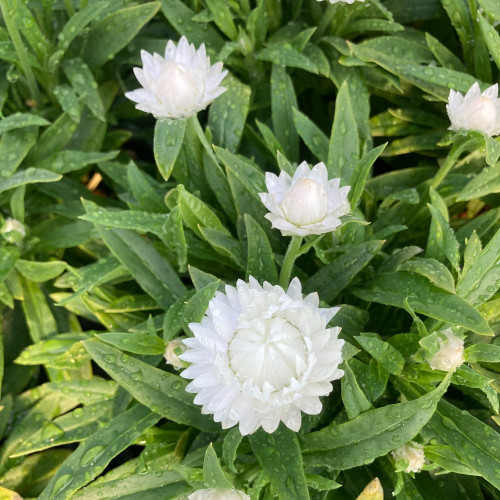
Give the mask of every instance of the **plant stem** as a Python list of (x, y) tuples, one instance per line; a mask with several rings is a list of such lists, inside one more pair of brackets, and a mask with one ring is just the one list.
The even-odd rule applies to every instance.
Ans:
[(208, 154), (211, 158), (217, 164), (219, 163), (215, 155), (212, 147), (209, 143), (202, 128), (197, 115), (194, 115), (188, 119), (188, 123), (193, 127), (202, 145)]
[(317, 39), (321, 38), (329, 26), (334, 16), (337, 9), (337, 5), (331, 3), (327, 8), (324, 14), (316, 31), (313, 36), (313, 39)]
[(70, 0), (64, 0), (64, 2), (65, 8), (69, 17), (71, 17), (75, 14), (75, 10), (72, 4), (72, 1)]
[(464, 150), (469, 146), (471, 141), (465, 141), (463, 142), (459, 142), (454, 144), (445, 160), (444, 160), (437, 173), (430, 185), (431, 188), (436, 189), (441, 183), (453, 167), (457, 161)]
[(291, 275), (295, 261), (300, 254), (300, 249), (302, 242), (303, 238), (300, 236), (293, 236), (291, 240), (284, 258), (280, 273), (279, 284), (283, 289), (287, 288), (289, 284)]
[(15, 49), (21, 68), (26, 78), (27, 84), (33, 99), (37, 104), (40, 104), (40, 96), (38, 86), (30, 65), (26, 49), (24, 48), (22, 40), (18, 30), (15, 24), (15, 17), (16, 9), (11, 2), (15, 2), (18, 0), (0, 0), (0, 9), (8, 32)]

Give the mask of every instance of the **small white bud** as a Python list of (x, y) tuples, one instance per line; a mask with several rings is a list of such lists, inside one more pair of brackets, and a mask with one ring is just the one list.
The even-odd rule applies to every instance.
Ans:
[(440, 332), (439, 349), (437, 353), (429, 361), (429, 365), (433, 370), (437, 369), (438, 370), (447, 371), (454, 370), (464, 362), (464, 341), (455, 335), (450, 328)]
[(411, 441), (392, 451), (391, 453), (396, 461), (401, 460), (408, 460), (408, 465), (404, 472), (419, 472), (422, 468), (424, 464), (425, 458), (424, 449), (422, 445), (414, 441)]
[(2, 233), (7, 240), (12, 242), (20, 240), (26, 236), (26, 230), (24, 225), (19, 221), (15, 219), (11, 218), (6, 218), (4, 226), (2, 230)]
[(326, 215), (328, 207), (326, 191), (324, 187), (314, 180), (307, 178), (302, 178), (295, 183), (285, 192), (281, 206), (286, 219), (297, 226), (302, 226), (319, 222), (323, 220)]
[(198, 490), (194, 492), (188, 496), (188, 500), (250, 500), (250, 496), (239, 490), (233, 489), (210, 488)]
[(188, 365), (177, 357), (184, 352), (187, 348), (183, 342), (183, 338), (177, 338), (168, 342), (166, 347), (164, 356), (168, 364), (172, 365), (175, 369), (179, 370), (186, 367)]

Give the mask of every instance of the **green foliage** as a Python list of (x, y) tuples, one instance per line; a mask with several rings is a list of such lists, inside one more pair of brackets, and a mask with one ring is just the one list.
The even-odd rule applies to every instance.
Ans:
[[(499, 497), (500, 287), (500, 141), (479, 131), (450, 132), (445, 105), (451, 88), (465, 93), (476, 80), (483, 90), (498, 81), (500, 68), (500, 7), (496, 0), (368, 0), (351, 4), (296, 0), (27, 1), (0, 0), (0, 410), (0, 497), (54, 499), (181, 499), (201, 488), (237, 488), (255, 500), (356, 498), (372, 478), (378, 477), (388, 498), (392, 490), (401, 499), (456, 498), (483, 500)], [(286, 284), (288, 272), (299, 278), (305, 294), (317, 293), (323, 307), (340, 307), (328, 327), (340, 327), (343, 344), (342, 380), (335, 382), (318, 415), (302, 415), (302, 428), (294, 433), (282, 422), (272, 435), (260, 430), (243, 437), (236, 426), (226, 430), (195, 402), (180, 371), (163, 358), (168, 342), (180, 356), (179, 340), (194, 336), (188, 325), (202, 321), (214, 296), (240, 280)], [(203, 42), (212, 63), (221, 62), (228, 74), (221, 84), (228, 90), (195, 117), (157, 120), (137, 109), (122, 94), (139, 86), (131, 69), (141, 64), (140, 50), (163, 55), (167, 40), (182, 36), (198, 48)], [(302, 161), (326, 164), (330, 176), (349, 188), (350, 213), (335, 232), (295, 240), (288, 255), (289, 238), (272, 227), (258, 193), (266, 192), (266, 172), (293, 174)], [(464, 342), (464, 363), (451, 375), (430, 368), (426, 360), (439, 351), (439, 332), (451, 327)], [(390, 452), (413, 439), (424, 445), (427, 462), (422, 471), (413, 475), (398, 469)]]

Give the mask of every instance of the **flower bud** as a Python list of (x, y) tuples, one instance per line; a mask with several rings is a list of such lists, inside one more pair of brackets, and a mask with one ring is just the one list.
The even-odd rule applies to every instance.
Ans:
[(458, 337), (454, 335), (451, 329), (448, 329), (440, 332), (439, 338), (439, 349), (429, 362), (429, 366), (434, 370), (436, 369), (446, 371), (454, 370), (464, 362), (464, 341)]
[(403, 460), (408, 461), (408, 465), (405, 470), (405, 472), (419, 472), (422, 468), (424, 464), (425, 458), (424, 449), (422, 445), (414, 441), (411, 441), (392, 451), (391, 453), (396, 461), (401, 461)]
[(483, 132), (488, 135), (495, 136), (500, 134), (500, 99), (498, 99), (498, 84), (491, 86), (481, 94), (477, 81), (469, 90), (465, 96), (458, 92), (450, 90), (449, 99), (447, 110), (451, 123), (449, 129), (457, 131), (462, 129), (469, 130), (475, 130)]
[(188, 496), (188, 500), (250, 500), (250, 496), (239, 490), (233, 489), (210, 488), (198, 490), (194, 492)]
[(286, 219), (297, 226), (302, 226), (319, 222), (323, 220), (326, 215), (328, 207), (326, 191), (324, 187), (314, 180), (307, 178), (302, 178), (295, 183), (285, 192), (281, 206)]
[(183, 338), (177, 338), (168, 342), (166, 347), (164, 356), (168, 364), (172, 365), (175, 369), (179, 370), (188, 366), (186, 362), (181, 361), (178, 356), (182, 354), (187, 348), (183, 342)]
[(7, 218), (5, 221), (4, 226), (2, 230), (3, 235), (6, 240), (12, 243), (16, 243), (22, 240), (26, 235), (26, 230), (24, 225), (19, 221), (15, 219), (11, 218)]

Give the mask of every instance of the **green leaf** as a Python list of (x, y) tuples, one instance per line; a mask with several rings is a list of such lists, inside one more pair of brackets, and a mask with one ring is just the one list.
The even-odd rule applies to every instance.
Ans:
[(96, 334), (96, 337), (105, 342), (122, 350), (136, 354), (151, 355), (161, 354), (163, 355), (165, 351), (165, 344), (163, 340), (156, 336), (150, 335), (146, 333), (132, 332), (112, 332), (108, 333)]
[(403, 369), (405, 361), (401, 353), (389, 344), (381, 340), (374, 336), (363, 335), (355, 337), (355, 338), (362, 348), (366, 351), (375, 359), (379, 362), (386, 371), (394, 375), (399, 375)]
[(227, 479), (222, 469), (218, 457), (211, 443), (206, 450), (203, 467), (205, 487), (210, 488), (232, 488), (232, 484)]
[(286, 428), (282, 422), (277, 430), (272, 434), (267, 433), (261, 429), (248, 437), (253, 451), (257, 458), (264, 472), (268, 477), (274, 490), (279, 498), (290, 500), (295, 499), (306, 500), (310, 498), (307, 486), (297, 434)]
[(186, 330), (191, 335), (192, 335), (187, 328), (188, 323), (200, 323), (206, 312), (210, 302), (213, 298), (219, 286), (220, 281), (216, 280), (199, 289), (191, 299), (185, 305), (183, 316), (183, 323)]
[(96, 224), (96, 229), (107, 246), (115, 256), (134, 277), (142, 288), (162, 306), (166, 309), (174, 300), (185, 293), (185, 287), (167, 260), (161, 256), (149, 242), (134, 232), (121, 229), (104, 228)]
[(496, 0), (478, 0), (478, 1), (480, 5), (488, 15), (492, 17), (495, 21), (500, 21), (500, 7), (497, 3)]
[(236, 151), (240, 142), (243, 132), (250, 105), (251, 91), (250, 87), (242, 83), (229, 73), (223, 81), (222, 85), (227, 88), (226, 92), (216, 99), (210, 107), (209, 114), (209, 127), (213, 134), (213, 139), (214, 143), (222, 147), (228, 148), (232, 152)]
[(332, 128), (329, 145), (328, 164), (329, 178), (340, 177), (342, 185), (351, 185), (350, 180), (359, 158), (359, 142), (357, 130), (357, 125), (354, 117), (349, 90), (347, 83), (343, 83), (340, 87), (336, 101), (334, 122)]
[(483, 39), (487, 46), (490, 54), (493, 60), (500, 70), (500, 36), (495, 28), (486, 21), (480, 12), (476, 12), (476, 18), (478, 23), (482, 34)]
[(27, 278), (29, 280), (36, 282), (43, 282), (51, 280), (60, 275), (67, 267), (66, 262), (54, 260), (55, 261), (40, 262), (24, 260), (17, 260), (16, 267), (20, 274)]
[(283, 146), (285, 155), (289, 160), (294, 162), (298, 160), (298, 150), (299, 143), (297, 133), (293, 123), (293, 108), (298, 109), (297, 101), (293, 85), (292, 80), (284, 67), (273, 64), (271, 75), (271, 90), (272, 120), (274, 132), (280, 144)]
[(63, 67), (66, 76), (77, 93), (90, 110), (95, 117), (102, 121), (105, 121), (105, 112), (104, 105), (99, 94), (97, 84), (92, 73), (86, 64), (81, 59), (77, 58), (66, 61)]
[(76, 409), (47, 423), (32, 434), (29, 439), (23, 442), (12, 455), (14, 457), (41, 451), (55, 446), (59, 446), (71, 443), (83, 441), (96, 432), (101, 428), (103, 423), (111, 419), (112, 402), (102, 402)]
[(231, 259), (237, 266), (244, 270), (246, 269), (247, 258), (246, 258), (244, 246), (240, 241), (229, 236), (224, 232), (210, 228), (200, 228), (199, 229), (203, 238), (220, 254)]
[(160, 173), (165, 181), (168, 181), (183, 143), (184, 136), (186, 129), (186, 119), (180, 119), (162, 118), (157, 120), (154, 133), (154, 157)]
[(220, 424), (216, 424), (209, 418), (201, 414), (200, 407), (193, 403), (193, 397), (184, 390), (188, 382), (178, 376), (156, 368), (127, 355), (112, 347), (95, 341), (85, 341), (84, 345), (94, 361), (114, 379), (118, 384), (124, 388), (141, 403), (147, 406), (153, 411), (175, 422), (192, 426), (208, 432), (220, 432)]
[(157, 193), (152, 184), (152, 179), (137, 167), (134, 162), (131, 161), (127, 166), (127, 175), (128, 187), (132, 193), (141, 209), (148, 212), (152, 211), (162, 213), (167, 212), (163, 198)]
[(39, 168), (43, 168), (50, 170), (59, 174), (63, 174), (79, 170), (87, 166), (114, 159), (118, 155), (118, 151), (102, 152), (95, 152), (73, 151), (66, 150), (54, 154), (38, 164)]
[(74, 88), (69, 85), (63, 84), (64, 85), (59, 85), (54, 88), (53, 93), (62, 109), (66, 114), (68, 116), (77, 124), (80, 120), (81, 110), (82, 106), (80, 104)]
[(20, 171), (8, 178), (0, 182), (0, 193), (23, 185), (34, 183), (55, 182), (60, 180), (62, 176), (47, 170), (31, 167), (24, 170)]
[(238, 36), (237, 30), (232, 18), (231, 12), (227, 4), (224, 0), (207, 0), (207, 5), (209, 9), (212, 14), (215, 23), (219, 28), (228, 38), (232, 40), (236, 40)]
[(372, 405), (365, 395), (360, 387), (352, 370), (348, 362), (346, 360), (342, 367), (344, 371), (344, 375), (341, 379), (341, 395), (349, 420), (353, 419), (363, 412), (373, 409)]
[(36, 143), (38, 135), (38, 129), (35, 127), (28, 127), (4, 133), (0, 138), (0, 161), (2, 165), (2, 169), (0, 174), (0, 178), (4, 177), (8, 177), (13, 174)]
[(498, 165), (491, 167), (487, 166), (478, 174), (473, 177), (457, 196), (457, 201), (465, 201), (483, 197), (492, 193), (500, 193), (500, 165)]
[(111, 460), (133, 443), (142, 432), (156, 424), (161, 417), (142, 405), (135, 405), (112, 420), (110, 424), (91, 435), (71, 454), (59, 468), (47, 486), (39, 497), (40, 500), (56, 499), (65, 499), (70, 497), (79, 489), (87, 484), (101, 473)]
[(500, 285), (500, 263), (498, 259), (500, 252), (500, 231), (499, 229), (490, 241), (470, 266), (469, 268), (464, 270), (457, 283), (457, 294), (475, 306), (482, 304), (492, 297)]
[(26, 127), (33, 126), (46, 126), (51, 124), (44, 118), (31, 113), (14, 113), (5, 118), (0, 121), (0, 135), (13, 130)]
[(185, 272), (187, 267), (188, 250), (184, 231), (180, 209), (177, 204), (171, 211), (163, 226), (161, 237), (166, 244), (176, 252), (177, 256), (177, 264), (180, 272)]
[(299, 68), (314, 74), (318, 74), (318, 68), (311, 58), (300, 52), (289, 44), (290, 43), (275, 43), (266, 47), (258, 53), (257, 58), (262, 61), (267, 61), (273, 63), (273, 67), (285, 68), (286, 67)]
[(361, 159), (357, 165), (349, 182), (354, 186), (349, 197), (352, 208), (356, 206), (363, 192), (371, 168), (376, 160), (383, 152), (388, 143), (381, 145), (370, 151), (364, 156)]
[(237, 456), (237, 450), (243, 439), (243, 437), (239, 431), (239, 428), (236, 426), (229, 430), (224, 439), (222, 447), (222, 458), (224, 462), (231, 472), (236, 473), (238, 472), (234, 464)]
[(14, 247), (0, 247), (0, 283), (2, 283), (10, 273), (15, 266), (20, 256), (20, 252), (18, 248)]
[(410, 306), (415, 312), (424, 314), (430, 317), (456, 325), (460, 325), (477, 333), (487, 335), (491, 333), (491, 329), (483, 317), (468, 302), (457, 296), (439, 289), (422, 276), (404, 272), (395, 272), (382, 274), (362, 287), (356, 289), (352, 292), (361, 299), (404, 308), (404, 302), (407, 298)]
[(426, 42), (429, 48), (441, 66), (456, 70), (457, 71), (466, 72), (466, 68), (460, 59), (450, 50), (443, 44), (439, 40), (428, 33), (425, 33)]
[(342, 424), (333, 423), (321, 430), (300, 437), (301, 445), (305, 464), (309, 466), (326, 466), (333, 470), (345, 470), (368, 463), (378, 457), (383, 456), (416, 436), (432, 416), (440, 399), (448, 387), (451, 373), (436, 389), (415, 400), (402, 403), (389, 405), (362, 413), (354, 419)]
[(457, 473), (458, 474), (472, 475), (476, 476), (480, 474), (463, 464), (450, 446), (444, 445), (427, 445), (425, 448), (425, 456), (433, 462), (448, 471)]
[(468, 363), (485, 362), (492, 363), (496, 363), (500, 362), (500, 345), (488, 344), (475, 344), (477, 345), (472, 345), (466, 348), (464, 354), (465, 359)]
[(296, 130), (303, 141), (319, 161), (326, 163), (328, 160), (328, 156), (329, 142), (327, 137), (319, 127), (305, 115), (295, 108), (292, 109), (293, 115), (293, 119)]
[(426, 277), (434, 284), (440, 288), (451, 293), (455, 293), (455, 285), (453, 276), (444, 264), (434, 259), (430, 259), (415, 257), (414, 258), (399, 265), (397, 269), (399, 271), (403, 271), (416, 273)]
[(251, 275), (260, 282), (267, 281), (272, 284), (278, 284), (278, 276), (274, 260), (274, 257), (270, 243), (264, 231), (258, 223), (249, 215), (245, 213), (244, 218), (246, 229), (248, 249), (246, 272), (246, 280)]
[(92, 67), (98, 67), (104, 64), (110, 60), (133, 39), (145, 24), (154, 16), (161, 6), (161, 2), (150, 2), (139, 5), (135, 5), (121, 9), (112, 13), (94, 25), (88, 34), (87, 40), (83, 52), (83, 59)]
[(371, 260), (382, 248), (384, 241), (367, 241), (361, 244), (337, 258), (330, 264), (323, 267), (305, 282), (304, 289), (305, 293), (317, 292), (324, 301), (329, 302), (333, 301), (338, 294), (350, 284), (355, 277)]

